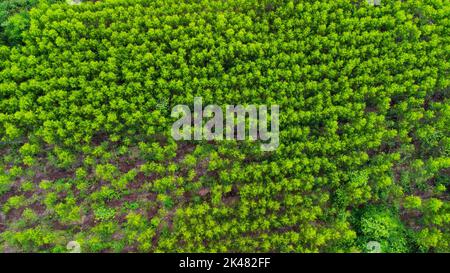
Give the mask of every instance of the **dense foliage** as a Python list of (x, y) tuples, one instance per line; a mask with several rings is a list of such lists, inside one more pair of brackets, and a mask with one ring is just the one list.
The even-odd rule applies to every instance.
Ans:
[[(21, 42), (22, 38), (22, 33), (29, 25), (30, 20), (28, 11), (39, 3), (39, 0), (2, 0), (0, 3), (0, 44), (4, 44), (15, 45)], [(66, 1), (64, 0), (45, 0), (45, 3), (50, 4)]]
[[(378, 241), (385, 252), (450, 252), (450, 77), (450, 2), (446, 0), (402, 1), (383, 0), (380, 6), (369, 6), (366, 1), (196, 0), (107, 0), (76, 5), (42, 3), (25, 14), (30, 20), (20, 34), (22, 44), (0, 47), (0, 251), (66, 252), (66, 243), (74, 240), (80, 243), (82, 251), (203, 252), (365, 252), (368, 241)], [(174, 141), (170, 136), (170, 109), (177, 104), (192, 105), (194, 96), (202, 96), (205, 104), (280, 104), (280, 146), (275, 152), (261, 152), (256, 141)]]

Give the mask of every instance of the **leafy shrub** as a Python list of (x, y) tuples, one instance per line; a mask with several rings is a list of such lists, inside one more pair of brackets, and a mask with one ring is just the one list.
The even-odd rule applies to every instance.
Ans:
[(386, 208), (380, 207), (369, 206), (362, 211), (358, 223), (358, 227), (361, 234), (359, 238), (364, 245), (371, 241), (376, 241), (380, 243), (383, 252), (406, 252), (409, 250), (407, 232), (400, 219), (396, 218), (395, 214)]

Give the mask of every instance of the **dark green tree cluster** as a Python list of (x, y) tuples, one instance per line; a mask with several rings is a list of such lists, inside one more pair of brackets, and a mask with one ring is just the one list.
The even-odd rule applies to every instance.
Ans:
[(0, 44), (15, 45), (21, 43), (22, 39), (22, 35), (23, 31), (29, 27), (29, 23), (30, 19), (29, 14), (30, 9), (36, 6), (41, 2), (49, 4), (63, 2), (66, 0), (2, 0), (0, 3)]

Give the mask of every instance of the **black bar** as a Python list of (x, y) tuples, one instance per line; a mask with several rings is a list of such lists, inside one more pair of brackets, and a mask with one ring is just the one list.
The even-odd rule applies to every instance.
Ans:
[(125, 254), (0, 254), (0, 263), (2, 268), (6, 268), (8, 263), (16, 270), (31, 266), (34, 272), (39, 268), (45, 272), (49, 270), (64, 271), (68, 269), (83, 272), (98, 270), (102, 272), (121, 269), (125, 272), (225, 272), (318, 272), (322, 271), (333, 272), (340, 270), (375, 271), (384, 272), (398, 265), (403, 271), (407, 269), (416, 269), (425, 265), (430, 272), (433, 266), (444, 268), (448, 265), (449, 254), (309, 254), (242, 254), (238, 253), (214, 254), (135, 254), (131, 253)]

